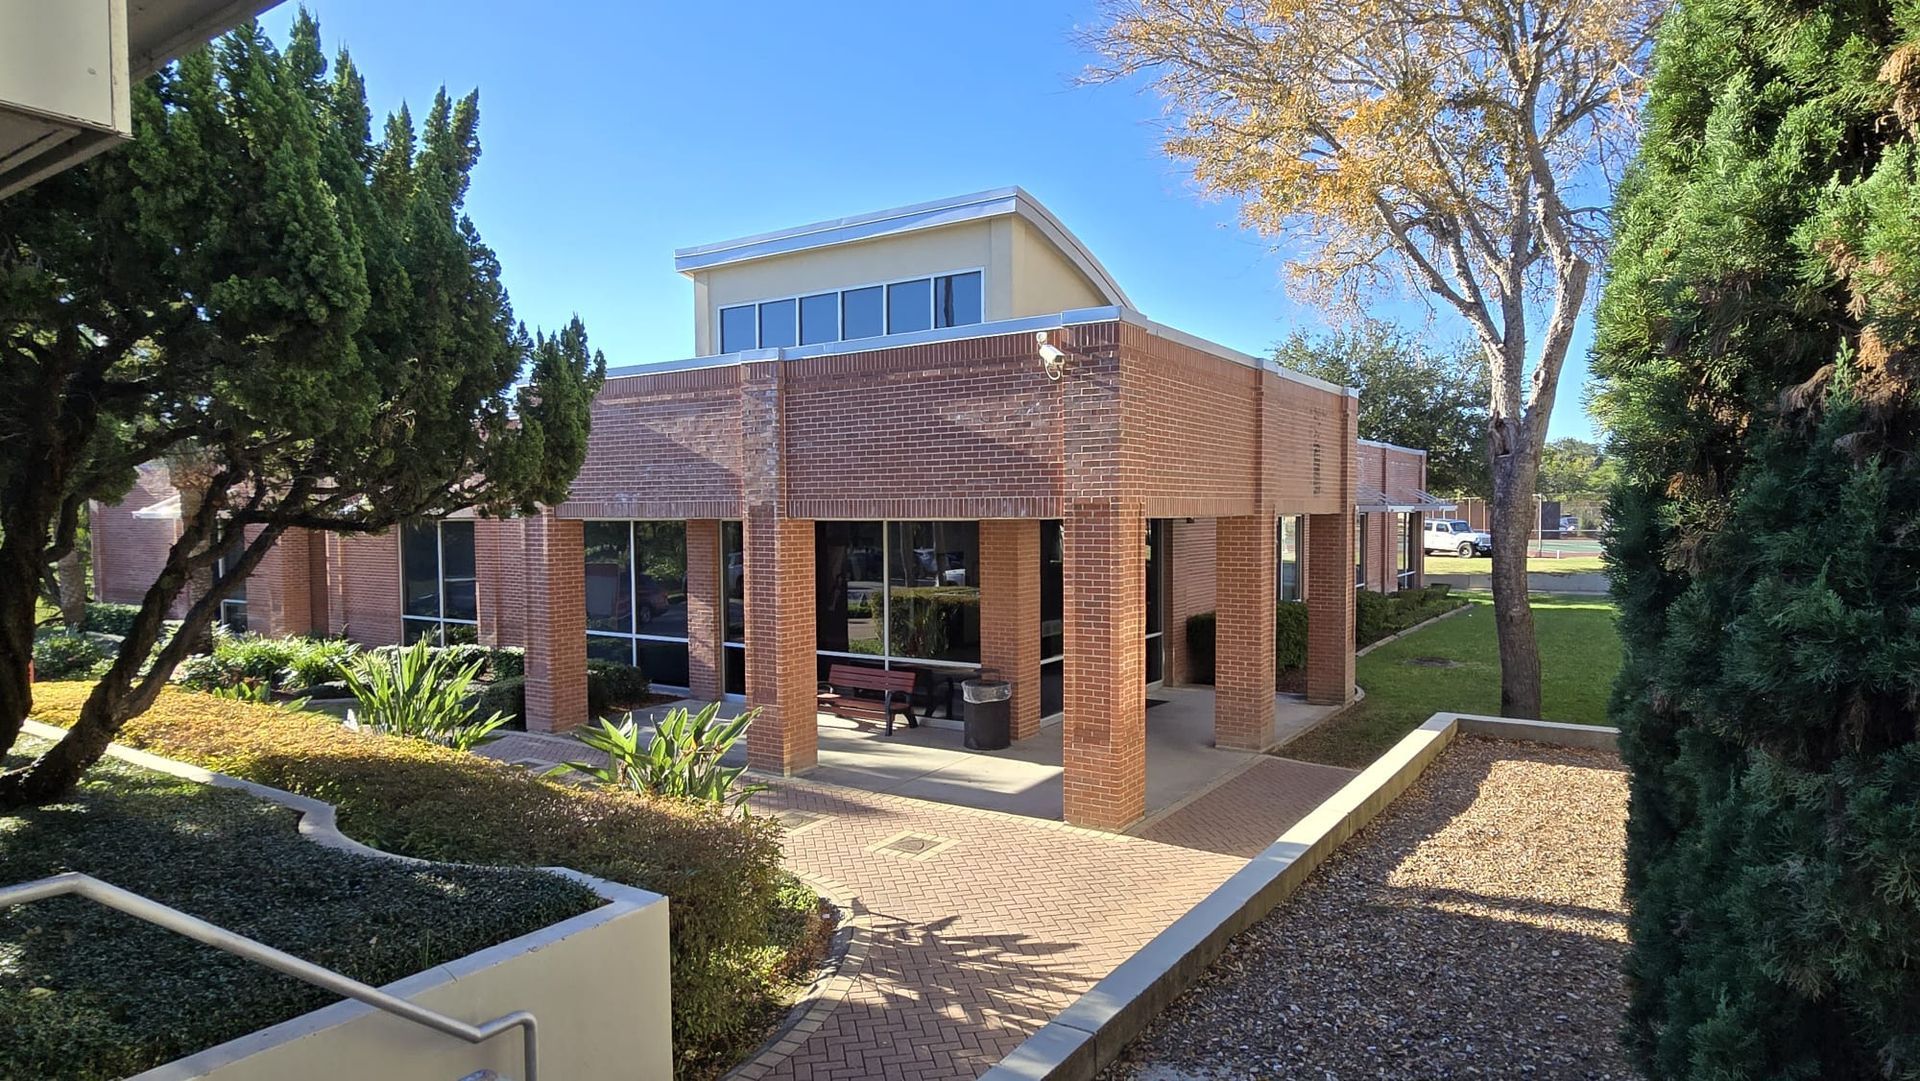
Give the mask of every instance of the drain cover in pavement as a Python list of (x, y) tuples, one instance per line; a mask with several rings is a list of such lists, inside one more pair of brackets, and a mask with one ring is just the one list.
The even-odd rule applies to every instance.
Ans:
[(906, 830), (869, 847), (868, 851), (877, 852), (909, 859), (920, 860), (928, 859), (956, 844), (957, 840)]
[(796, 810), (784, 810), (773, 816), (790, 836), (812, 828), (826, 821), (830, 816)]

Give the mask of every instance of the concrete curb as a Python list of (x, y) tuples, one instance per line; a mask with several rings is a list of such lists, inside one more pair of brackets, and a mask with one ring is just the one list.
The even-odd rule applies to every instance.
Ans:
[(1327, 857), (1408, 789), (1451, 742), (1463, 734), (1582, 747), (1613, 747), (1617, 729), (1446, 713), (1439, 713), (1403, 739), (1241, 869), (983, 1075), (980, 1081), (1088, 1081), (1119, 1056), (1124, 1047), (1218, 958), (1229, 941), (1291, 895)]
[(1414, 625), (1402, 631), (1379, 640), (1357, 650), (1355, 654), (1356, 659), (1365, 656), (1373, 651), (1431, 626), (1439, 622), (1456, 616), (1471, 609), (1472, 602), (1462, 601), (1458, 606)]

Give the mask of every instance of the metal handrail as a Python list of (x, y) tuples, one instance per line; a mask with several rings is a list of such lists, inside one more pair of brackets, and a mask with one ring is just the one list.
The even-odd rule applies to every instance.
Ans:
[(516, 1011), (476, 1026), (439, 1013), (116, 886), (82, 873), (70, 872), (0, 889), (0, 908), (66, 895), (77, 895), (329, 991), (472, 1044), (479, 1044), (513, 1027), (523, 1029), (524, 1081), (537, 1081), (536, 1018), (528, 1011)]

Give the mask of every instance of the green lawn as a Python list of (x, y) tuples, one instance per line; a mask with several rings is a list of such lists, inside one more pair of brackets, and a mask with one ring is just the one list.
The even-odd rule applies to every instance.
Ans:
[[(1358, 660), (1356, 679), (1368, 697), (1348, 714), (1301, 737), (1280, 750), (1284, 756), (1355, 768), (1367, 764), (1436, 712), (1499, 714), (1498, 660), (1490, 599), (1483, 593), (1464, 593), (1473, 604), (1467, 610), (1379, 648)], [(1542, 657), (1544, 711), (1548, 720), (1605, 725), (1607, 697), (1621, 658), (1613, 608), (1605, 598), (1541, 594), (1532, 599)]]
[[(1531, 573), (1561, 575), (1600, 573), (1606, 569), (1599, 555), (1573, 555), (1560, 558), (1529, 558), (1528, 569)], [(1457, 556), (1428, 555), (1424, 561), (1427, 574), (1490, 574), (1492, 561), (1486, 558), (1463, 559)]]

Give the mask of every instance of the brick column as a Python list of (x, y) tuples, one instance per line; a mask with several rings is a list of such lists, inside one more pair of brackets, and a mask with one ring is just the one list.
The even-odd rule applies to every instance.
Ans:
[(1011, 726), (1013, 739), (1025, 739), (1037, 733), (1040, 725), (1040, 596), (1039, 521), (1032, 519), (993, 519), (979, 522), (981, 598), (980, 625), (982, 667), (995, 669), (1014, 684)]
[(1064, 817), (1072, 824), (1118, 830), (1142, 817), (1145, 807), (1145, 515), (1142, 505), (1074, 500), (1065, 519), (1064, 602)]
[(744, 525), (745, 646), (747, 651), (747, 701), (760, 712), (748, 729), (748, 760), (755, 769), (785, 775), (806, 772), (817, 763), (817, 702), (814, 522), (777, 517), (772, 505), (750, 506)]
[(687, 578), (685, 584), (688, 626), (689, 694), (697, 701), (719, 700), (722, 696), (724, 679), (722, 575), (719, 520), (699, 519), (686, 521)]
[(1275, 632), (1277, 519), (1264, 514), (1216, 519), (1216, 642), (1215, 745), (1221, 748), (1260, 751), (1272, 743), (1275, 719)]
[(526, 675), (527, 730), (548, 732), (569, 730), (587, 721), (586, 668), (586, 633), (583, 522), (557, 518), (549, 512), (525, 521)]
[[(302, 529), (288, 529), (280, 535), (246, 580), (247, 619), (249, 631), (271, 637), (307, 634), (313, 632), (310, 575), (312, 532)], [(258, 535), (260, 527), (248, 527), (247, 534), (249, 541)]]
[(1309, 517), (1307, 699), (1314, 704), (1342, 705), (1351, 699), (1354, 675), (1355, 627), (1355, 588), (1352, 578), (1355, 517), (1349, 510)]

